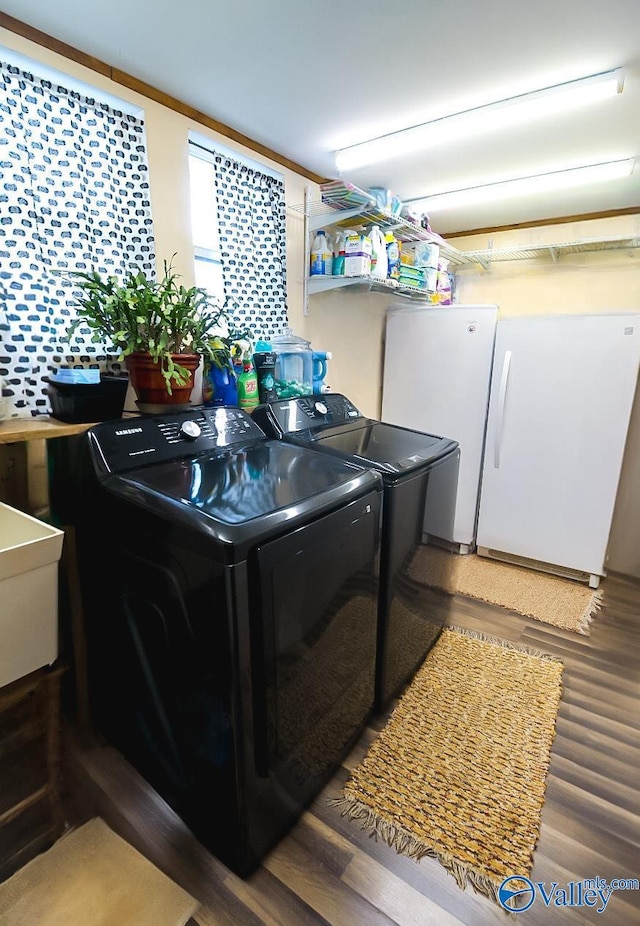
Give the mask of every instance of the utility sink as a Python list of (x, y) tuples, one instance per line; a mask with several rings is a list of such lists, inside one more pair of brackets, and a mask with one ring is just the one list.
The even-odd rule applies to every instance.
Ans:
[(8, 505), (0, 502), (0, 687), (55, 661), (58, 655), (58, 565), (62, 551), (64, 532)]

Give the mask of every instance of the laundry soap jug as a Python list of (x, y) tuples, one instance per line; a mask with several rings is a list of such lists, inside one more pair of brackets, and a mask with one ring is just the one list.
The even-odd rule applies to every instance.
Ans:
[(386, 245), (382, 231), (379, 226), (374, 225), (370, 231), (371, 245), (372, 249), (371, 258), (371, 276), (376, 279), (386, 279), (388, 275), (388, 262)]
[(271, 340), (272, 348), (278, 354), (275, 366), (275, 391), (278, 399), (282, 399), (313, 394), (313, 355), (309, 341), (295, 335), (291, 329), (287, 328), (281, 335), (274, 336)]
[(398, 280), (400, 268), (400, 252), (399, 243), (392, 232), (388, 232), (385, 236), (385, 241), (387, 253), (387, 274), (389, 278)]
[(231, 364), (221, 365), (217, 364), (212, 360), (205, 363), (202, 383), (203, 403), (205, 407), (226, 406), (236, 406), (238, 402), (237, 380)]
[(318, 230), (311, 247), (310, 264), (310, 276), (331, 276), (333, 271), (332, 267), (333, 261), (333, 253), (324, 230)]

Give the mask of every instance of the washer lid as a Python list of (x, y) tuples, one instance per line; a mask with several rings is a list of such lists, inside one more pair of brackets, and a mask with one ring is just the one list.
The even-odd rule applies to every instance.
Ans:
[(213, 454), (163, 462), (117, 474), (108, 474), (101, 479), (106, 489), (164, 518), (175, 519), (220, 541), (236, 544), (265, 536), (283, 525), (293, 527), (381, 486), (379, 476), (348, 461), (284, 442), (264, 439), (250, 442), (242, 447)]
[(358, 419), (350, 424), (324, 429), (311, 436), (311, 446), (342, 455), (361, 465), (372, 466), (384, 473), (401, 474), (433, 463), (456, 449), (457, 443), (450, 439), (419, 432), (393, 425), (368, 419)]

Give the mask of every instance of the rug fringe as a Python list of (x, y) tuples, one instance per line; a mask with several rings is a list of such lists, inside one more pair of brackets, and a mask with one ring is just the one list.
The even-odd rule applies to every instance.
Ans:
[(460, 862), (448, 853), (424, 842), (402, 828), (383, 819), (359, 801), (346, 797), (343, 793), (341, 797), (329, 799), (329, 805), (339, 808), (342, 816), (350, 820), (359, 822), (362, 830), (369, 831), (370, 838), (380, 838), (398, 853), (413, 858), (417, 861), (424, 857), (435, 858), (455, 880), (462, 891), (468, 885), (499, 905), (498, 892), (500, 884), (470, 866)]
[(447, 625), (444, 629), (475, 639), (519, 652), (548, 661), (563, 663), (563, 660), (559, 657), (530, 646), (506, 640), (502, 638), (486, 634), (482, 632), (453, 625)]
[(604, 595), (603, 589), (598, 589), (593, 593), (589, 602), (579, 620), (578, 628), (578, 632), (585, 635), (589, 635), (590, 630), (590, 626), (594, 619), (597, 612), (601, 609)]

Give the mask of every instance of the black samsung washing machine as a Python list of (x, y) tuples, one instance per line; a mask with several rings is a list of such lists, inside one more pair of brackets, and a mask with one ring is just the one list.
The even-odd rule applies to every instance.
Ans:
[(315, 451), (268, 439), (245, 412), (221, 407), (99, 424), (88, 433), (86, 471), (79, 482), (76, 526), (86, 623), (92, 715), (96, 726), (134, 764), (209, 849), (238, 874), (247, 875), (328, 780), (363, 729), (374, 703), (378, 551), (382, 486), (379, 476), (366, 469)]
[(379, 615), (376, 703), (378, 709), (384, 709), (412, 676), (437, 638), (447, 617), (451, 598), (446, 574), (451, 568), (451, 554), (442, 552), (441, 559), (429, 558), (428, 545), (435, 547), (452, 533), (459, 464), (459, 447), (455, 441), (366, 418), (343, 394), (326, 394), (264, 404), (254, 411), (253, 418), (267, 434), (299, 446), (314, 447), (334, 459), (341, 459), (369, 467), (381, 474), (384, 486), (380, 564)]

